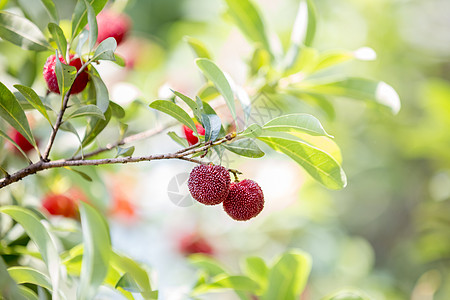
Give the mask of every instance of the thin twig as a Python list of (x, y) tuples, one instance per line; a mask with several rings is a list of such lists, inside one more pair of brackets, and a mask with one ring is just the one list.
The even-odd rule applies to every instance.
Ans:
[(47, 169), (75, 166), (93, 166), (111, 164), (117, 164), (134, 163), (143, 161), (147, 161), (169, 159), (178, 159), (185, 160), (197, 163), (204, 163), (195, 159), (188, 157), (189, 156), (206, 150), (210, 148), (232, 140), (236, 137), (235, 133), (227, 135), (223, 138), (212, 143), (210, 143), (194, 149), (187, 150), (181, 153), (174, 153), (154, 155), (135, 157), (125, 157), (111, 158), (87, 160), (85, 159), (72, 160), (40, 161), (31, 165), (12, 174), (8, 177), (2, 178), (0, 181), (0, 188), (4, 187), (20, 180), (28, 176)]

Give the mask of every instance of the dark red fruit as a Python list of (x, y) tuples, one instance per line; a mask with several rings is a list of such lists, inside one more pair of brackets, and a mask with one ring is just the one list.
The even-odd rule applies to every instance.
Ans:
[(120, 44), (130, 29), (131, 23), (130, 19), (127, 15), (118, 13), (109, 10), (105, 10), (98, 14), (97, 18), (98, 30), (98, 34), (97, 43), (100, 43), (107, 38), (112, 37), (116, 40), (117, 44)]
[(200, 253), (208, 255), (213, 255), (214, 251), (212, 247), (208, 241), (197, 233), (190, 233), (192, 234), (187, 234), (182, 237), (179, 241), (179, 250), (182, 254), (187, 255), (198, 253)]
[[(33, 149), (34, 147), (23, 135), (16, 130), (12, 128), (8, 133), (8, 136), (26, 153), (27, 153)], [(15, 150), (17, 150), (18, 153), (18, 149), (17, 148), (13, 146)]]
[(49, 194), (44, 197), (42, 202), (42, 206), (52, 215), (58, 215), (70, 218), (78, 219), (78, 202), (72, 198), (62, 194)]
[(245, 221), (250, 219), (258, 215), (262, 210), (264, 206), (264, 197), (263, 192), (259, 185), (255, 182), (248, 179), (246, 179), (239, 182), (234, 182), (230, 185), (228, 197), (224, 200), (223, 205), (225, 211), (229, 216), (235, 220), (240, 221)]
[[(57, 78), (55, 71), (56, 56), (51, 54), (48, 58), (44, 66), (43, 74), (44, 78), (47, 83), (48, 89), (53, 92), (60, 94)], [(84, 90), (89, 80), (89, 76), (86, 70), (78, 76), (73, 85), (70, 94), (75, 94), (79, 93)], [(74, 66), (78, 71), (81, 67), (83, 63), (79, 57), (74, 59), (74, 55), (70, 54), (69, 59), (70, 61), (69, 65)], [(62, 63), (67, 64), (63, 57), (60, 54), (59, 59)]]
[[(195, 145), (198, 141), (198, 137), (194, 136), (193, 130), (192, 130), (188, 127), (184, 125), (183, 126), (183, 131), (186, 138), (190, 146), (191, 145)], [(205, 134), (205, 130), (202, 125), (197, 123), (196, 126), (197, 131), (199, 135), (204, 136)]]
[(188, 181), (189, 190), (193, 198), (205, 205), (214, 205), (222, 203), (226, 198), (228, 194), (230, 183), (230, 176), (227, 169), (219, 165), (197, 165), (191, 172)]

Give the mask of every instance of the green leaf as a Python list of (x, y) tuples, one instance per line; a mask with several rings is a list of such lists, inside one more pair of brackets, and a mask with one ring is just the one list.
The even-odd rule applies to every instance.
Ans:
[(110, 101), (109, 98), (109, 93), (107, 88), (96, 69), (92, 67), (91, 72), (91, 78), (95, 88), (96, 94), (96, 104), (99, 109), (103, 113), (108, 109)]
[(263, 131), (262, 127), (259, 125), (255, 123), (249, 126), (241, 133), (239, 133), (239, 137), (258, 137)]
[(192, 110), (194, 115), (199, 122), (201, 121), (201, 110), (197, 103), (189, 97), (179, 92), (172, 90), (171, 90), (174, 94), (184, 101), (191, 109)]
[(106, 60), (115, 61), (115, 57), (114, 52), (115, 51), (117, 47), (117, 43), (115, 39), (113, 37), (109, 37), (100, 43), (95, 51), (94, 55), (91, 59), (91, 61), (104, 60)]
[(16, 267), (9, 267), (8, 271), (10, 275), (18, 284), (29, 283), (43, 287), (47, 289), (51, 292), (52, 288), (50, 280), (46, 275), (39, 271), (35, 269), (28, 267), (18, 266)]
[(110, 108), (108, 108), (104, 115), (105, 119), (97, 118), (91, 118), (86, 129), (84, 137), (82, 141), (82, 146), (85, 147), (91, 143), (103, 130), (109, 122), (111, 118), (112, 113)]
[[(49, 15), (55, 22), (58, 22), (59, 20), (58, 12), (54, 3), (52, 0), (40, 0), (42, 4), (43, 4)], [(66, 52), (61, 52), (64, 53)]]
[(24, 112), (18, 101), (14, 95), (7, 87), (0, 82), (0, 116), (4, 119), (14, 128), (19, 132), (37, 149), (36, 143), (29, 126), (28, 121)]
[(98, 31), (97, 21), (96, 18), (96, 14), (92, 6), (90, 5), (88, 0), (84, 0), (87, 12), (87, 16), (89, 28), (89, 51), (91, 51), (95, 45), (97, 41)]
[(317, 14), (312, 0), (300, 0), (299, 6), (296, 17), (291, 34), (291, 45), (300, 45), (311, 46), (313, 40), (315, 35), (316, 29), (316, 22)]
[(140, 292), (144, 299), (157, 299), (157, 291), (152, 291), (149, 277), (147, 271), (143, 268), (137, 263), (133, 260), (125, 256), (122, 256), (114, 252), (113, 253), (111, 259), (111, 266), (121, 272), (129, 274), (129, 275), (139, 287)]
[(66, 167), (68, 166), (64, 167), (66, 169), (74, 172), (81, 176), (82, 178), (89, 182), (93, 182), (93, 180), (90, 176), (83, 172), (78, 170), (71, 167)]
[(11, 142), (20, 152), (29, 162), (31, 162), (26, 153), (22, 150), (18, 144), (9, 137), (6, 133), (1, 130), (0, 131), (0, 136), (4, 137), (5, 138)]
[(258, 158), (264, 156), (264, 153), (252, 139), (248, 138), (243, 138), (245, 139), (240, 139), (233, 142), (229, 144), (224, 144), (224, 147), (230, 151), (239, 155), (252, 158)]
[(64, 131), (73, 133), (77, 138), (80, 143), (81, 149), (82, 154), (83, 152), (83, 145), (79, 135), (76, 129), (70, 122), (66, 121), (62, 123), (61, 122), (60, 129)]
[(67, 40), (62, 29), (56, 24), (54, 23), (49, 23), (48, 25), (48, 29), (53, 39), (57, 45), (58, 50), (65, 59), (67, 59), (66, 55), (67, 51)]
[(45, 117), (51, 126), (53, 126), (47, 113), (46, 107), (45, 107), (40, 98), (32, 88), (17, 84), (13, 86), (24, 96), (24, 97), (29, 103)]
[(250, 41), (261, 44), (270, 54), (271, 50), (270, 44), (266, 32), (265, 25), (256, 6), (252, 2), (248, 0), (225, 0), (229, 8), (229, 13), (234, 21), (241, 31)]
[(0, 256), (0, 298), (9, 299), (25, 300), (27, 299), (22, 293), (17, 284), (11, 277), (7, 270), (7, 267), (4, 261), (2, 256)]
[(258, 283), (264, 290), (267, 285), (268, 281), (267, 278), (269, 271), (269, 269), (263, 259), (259, 257), (253, 256), (254, 257), (250, 257), (246, 258), (244, 266), (245, 273), (252, 279)]
[(211, 141), (215, 141), (219, 135), (222, 125), (220, 118), (215, 114), (202, 114), (202, 122), (203, 126), (205, 129), (205, 142)]
[(285, 64), (286, 64), (285, 70), (282, 76), (288, 76), (297, 73), (301, 71), (303, 75), (304, 74), (308, 74), (314, 70), (314, 68), (317, 64), (319, 58), (319, 54), (317, 50), (313, 48), (303, 46), (293, 45), (289, 49), (285, 59), (286, 60)]
[(197, 134), (197, 130), (194, 122), (188, 114), (180, 107), (174, 103), (170, 101), (162, 100), (157, 100), (148, 105), (152, 108), (163, 112), (171, 116), (194, 131), (196, 135)]
[(220, 94), (219, 92), (214, 85), (209, 82), (207, 82), (199, 91), (197, 94), (199, 98), (200, 98), (204, 101), (209, 101), (218, 97)]
[(93, 299), (96, 294), (98, 288), (103, 282), (108, 272), (110, 261), (111, 251), (111, 244), (108, 226), (106, 220), (96, 209), (81, 200), (80, 205), (80, 209), (81, 223), (83, 235), (83, 241), (84, 247), (82, 265), (80, 277), (80, 284), (78, 288), (78, 299), (82, 300), (87, 299)]
[(22, 226), (29, 237), (36, 245), (43, 259), (47, 266), (51, 279), (53, 291), (53, 296), (57, 298), (57, 294), (59, 290), (59, 268), (60, 262), (58, 253), (50, 235), (45, 227), (34, 213), (28, 209), (16, 206), (4, 206), (0, 208), (0, 212), (8, 215)]
[(133, 277), (128, 274), (130, 273), (124, 273), (118, 281), (115, 286), (116, 289), (120, 287), (121, 288), (125, 290), (130, 292), (137, 293), (141, 292), (141, 291), (138, 285), (135, 281)]
[(200, 254), (193, 254), (188, 257), (188, 259), (189, 263), (198, 268), (204, 271), (210, 276), (215, 276), (223, 274), (228, 274), (224, 266), (222, 266), (219, 262), (212, 258), (208, 256)]
[(211, 80), (222, 95), (224, 97), (228, 107), (237, 126), (236, 112), (233, 92), (231, 88), (230, 84), (222, 71), (218, 67), (215, 63), (207, 59), (201, 58), (196, 60), (197, 65), (205, 76), (210, 80)]
[(175, 133), (175, 132), (171, 131), (167, 133), (171, 139), (180, 145), (185, 148), (189, 147), (189, 145), (186, 139), (179, 136)]
[(268, 286), (266, 292), (262, 295), (261, 300), (281, 299), (290, 300), (298, 299), (304, 288), (307, 282), (309, 274), (311, 270), (311, 258), (307, 253), (299, 251), (290, 251), (283, 254), (269, 271), (268, 278)]
[(109, 106), (111, 109), (112, 115), (117, 118), (121, 119), (121, 118), (125, 117), (125, 110), (118, 104), (112, 101), (109, 101)]
[(73, 66), (68, 65), (61, 62), (59, 58), (58, 51), (56, 51), (56, 55), (57, 59), (55, 59), (55, 71), (58, 83), (58, 87), (60, 92), (61, 97), (63, 98), (70, 88), (75, 80), (77, 72), (77, 69)]
[(184, 39), (184, 41), (186, 41), (195, 53), (196, 54), (198, 58), (203, 58), (212, 59), (212, 57), (204, 44), (199, 40), (195, 38), (187, 36), (185, 36)]
[(382, 106), (389, 108), (393, 114), (397, 114), (399, 112), (401, 105), (399, 97), (396, 91), (391, 86), (384, 82), (374, 81), (368, 79), (351, 77), (340, 80), (324, 83), (304, 83), (304, 85), (298, 85), (302, 90), (339, 96), (343, 96), (360, 100), (370, 101)]
[(84, 28), (78, 36), (78, 40), (76, 48), (76, 52), (80, 58), (81, 57), (82, 57), (84, 50), (83, 52), (83, 48), (87, 41), (89, 37), (89, 31), (85, 29)]
[(354, 58), (353, 53), (352, 53), (348, 51), (337, 50), (339, 51), (334, 50), (336, 51), (328, 51), (324, 53), (320, 54), (319, 59), (316, 66), (314, 68), (313, 72), (316, 72), (329, 67), (348, 61)]
[(371, 299), (362, 293), (362, 292), (354, 290), (343, 290), (335, 293), (330, 296), (323, 298), (323, 300), (369, 300)]
[[(192, 293), (197, 294), (204, 293), (212, 290), (229, 288), (238, 291), (242, 291), (253, 292), (257, 291), (260, 287), (258, 283), (246, 276), (232, 276), (224, 275), (220, 276), (211, 283), (206, 284), (197, 286)], [(274, 299), (285, 299), (283, 298), (271, 298)]]
[(125, 148), (119, 147), (118, 145), (117, 150), (117, 152), (115, 157), (123, 156), (124, 157), (131, 157), (135, 150), (135, 147), (133, 146)]
[(35, 292), (29, 288), (28, 288), (24, 286), (20, 285), (19, 288), (21, 292), (21, 294), (26, 298), (24, 299), (33, 300), (39, 300), (39, 299)]
[(114, 58), (115, 56), (114, 63), (115, 63), (120, 66), (123, 67), (127, 66), (126, 65), (126, 62), (124, 58), (121, 56), (115, 53), (114, 54)]
[[(77, 4), (76, 4), (72, 18), (72, 41), (76, 37), (81, 30), (86, 26), (88, 22), (87, 17), (87, 9), (84, 0), (78, 0)], [(95, 13), (98, 14), (103, 8), (107, 2), (107, 0), (89, 0), (88, 2), (92, 7)]]
[(266, 123), (263, 127), (264, 130), (274, 131), (289, 132), (304, 132), (316, 136), (326, 136), (331, 137), (324, 129), (322, 125), (318, 119), (311, 115), (302, 113), (295, 114), (290, 114), (281, 116), (273, 119)]
[(0, 38), (8, 41), (27, 50), (38, 51), (44, 51), (53, 50), (43, 34), (37, 26), (33, 23), (27, 19), (5, 11), (0, 11)]
[(66, 121), (70, 119), (82, 117), (90, 116), (106, 120), (104, 115), (100, 109), (95, 105), (86, 105), (80, 107), (74, 111), (69, 115), (67, 117), (65, 120)]
[(327, 153), (299, 139), (292, 136), (282, 136), (278, 135), (274, 136), (275, 132), (264, 132), (263, 135), (269, 134), (269, 136), (260, 136), (259, 139), (267, 144), (275, 150), (285, 154), (302, 166), (313, 178), (326, 187), (330, 189), (341, 189), (346, 186), (346, 177), (344, 172), (338, 162)]

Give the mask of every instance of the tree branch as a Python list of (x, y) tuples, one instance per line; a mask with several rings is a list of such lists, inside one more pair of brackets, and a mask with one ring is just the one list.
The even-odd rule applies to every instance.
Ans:
[(16, 172), (7, 177), (0, 179), (0, 189), (24, 178), (28, 176), (47, 169), (57, 168), (71, 166), (93, 166), (111, 164), (117, 164), (134, 163), (143, 161), (147, 161), (169, 159), (180, 159), (196, 163), (200, 163), (204, 164), (205, 163), (187, 156), (189, 156), (206, 150), (213, 147), (227, 142), (232, 140), (236, 137), (236, 133), (231, 133), (221, 139), (211, 143), (207, 143), (194, 149), (186, 148), (181, 153), (180, 151), (172, 153), (135, 157), (124, 157), (89, 160), (81, 159), (46, 161), (42, 160)]

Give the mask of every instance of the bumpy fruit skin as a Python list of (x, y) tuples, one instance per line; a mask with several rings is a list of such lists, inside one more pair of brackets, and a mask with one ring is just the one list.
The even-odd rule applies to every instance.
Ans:
[(192, 197), (202, 204), (209, 205), (216, 205), (222, 203), (226, 198), (228, 194), (230, 185), (230, 176), (228, 170), (222, 166), (216, 165), (197, 165), (191, 172), (188, 181), (188, 187)]
[(246, 179), (239, 182), (234, 182), (230, 185), (228, 197), (224, 200), (223, 205), (225, 211), (229, 216), (235, 220), (240, 221), (245, 221), (250, 219), (258, 215), (262, 210), (264, 206), (264, 197), (263, 192), (259, 185), (255, 182), (248, 179)]
[(118, 13), (109, 10), (105, 10), (97, 15), (98, 34), (97, 43), (100, 43), (104, 40), (110, 37), (114, 38), (119, 45), (127, 34), (131, 27), (131, 23), (130, 19), (127, 15)]
[(42, 202), (42, 206), (52, 215), (58, 215), (66, 217), (71, 218), (77, 219), (79, 214), (77, 201), (72, 198), (62, 194), (49, 194), (44, 197)]
[[(46, 82), (49, 90), (52, 92), (60, 94), (57, 78), (55, 71), (56, 56), (51, 54), (48, 58), (44, 66), (43, 75)], [(89, 75), (86, 70), (78, 76), (73, 85), (70, 94), (75, 94), (79, 93), (84, 90), (89, 80)], [(74, 58), (74, 54), (70, 54), (69, 58), (70, 62), (69, 65), (74, 66), (78, 71), (83, 64), (80, 58)], [(59, 59), (62, 63), (67, 64), (63, 57), (60, 54)]]
[[(33, 149), (34, 148), (32, 144), (20, 133), (16, 130), (12, 128), (8, 133), (8, 136), (26, 153), (27, 153)], [(18, 153), (19, 151), (17, 148), (12, 145), (11, 145)]]
[[(198, 137), (194, 136), (193, 130), (192, 130), (188, 127), (184, 125), (182, 126), (183, 132), (184, 134), (189, 144), (189, 145), (193, 145), (197, 144), (198, 140)], [(196, 126), (197, 131), (199, 135), (204, 136), (205, 134), (205, 130), (202, 125), (197, 123)]]
[(209, 255), (211, 256), (214, 255), (214, 250), (208, 241), (197, 233), (191, 233), (189, 234), (185, 234), (179, 241), (179, 250), (182, 254), (187, 255), (198, 253)]

